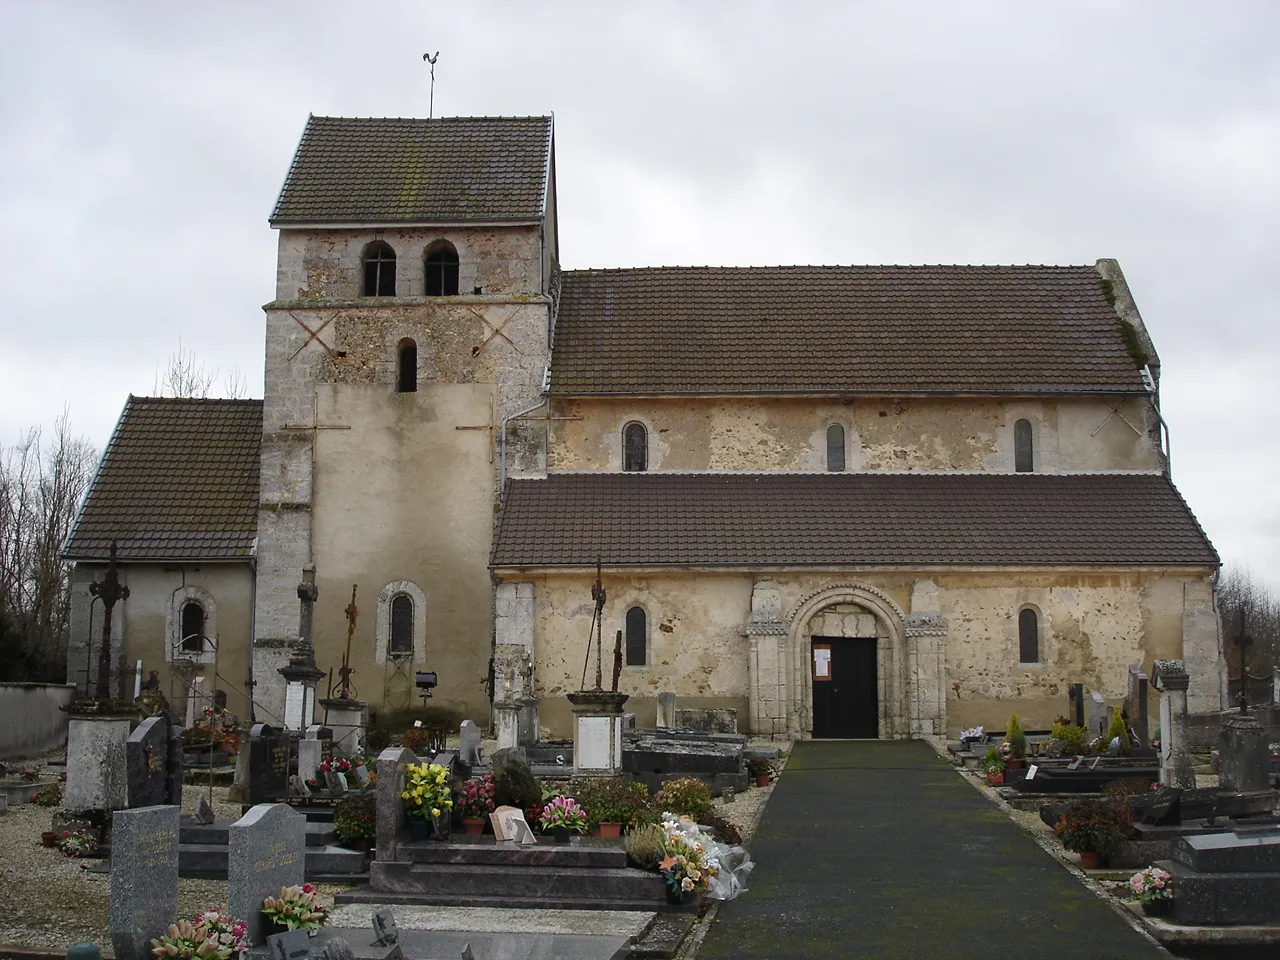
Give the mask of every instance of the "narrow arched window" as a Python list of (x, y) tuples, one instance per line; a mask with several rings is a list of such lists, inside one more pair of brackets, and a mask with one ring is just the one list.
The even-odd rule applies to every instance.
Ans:
[(647, 433), (643, 424), (636, 422), (630, 422), (623, 428), (623, 471), (639, 472), (647, 470)]
[(415, 392), (417, 388), (417, 354), (416, 343), (413, 339), (405, 338), (398, 344), (397, 361), (397, 390), (402, 393), (409, 392)]
[(376, 241), (366, 246), (363, 258), (363, 288), (362, 295), (368, 297), (392, 297), (396, 295), (396, 255), (390, 246), (382, 241)]
[(1020, 419), (1015, 422), (1014, 429), (1014, 446), (1015, 472), (1032, 472), (1034, 468), (1033, 443), (1032, 425), (1028, 419)]
[(439, 240), (429, 248), (424, 262), (425, 284), (425, 296), (454, 296), (458, 295), (459, 275), (459, 258), (455, 248), (447, 241)]
[(181, 649), (185, 652), (202, 653), (205, 628), (205, 612), (203, 607), (198, 601), (190, 600), (183, 605), (181, 612)]
[(626, 666), (644, 666), (647, 662), (647, 617), (643, 608), (639, 606), (633, 606), (627, 610), (625, 621), (625, 646)]
[(845, 470), (845, 431), (842, 425), (832, 424), (827, 428), (826, 437), (826, 467), (828, 471), (836, 472)]
[(412, 654), (414, 649), (414, 617), (413, 600), (408, 595), (400, 594), (393, 598), (391, 605), (389, 649), (392, 655)]
[(1039, 634), (1038, 617), (1035, 610), (1027, 608), (1020, 611), (1018, 620), (1019, 636), (1019, 663), (1039, 663)]

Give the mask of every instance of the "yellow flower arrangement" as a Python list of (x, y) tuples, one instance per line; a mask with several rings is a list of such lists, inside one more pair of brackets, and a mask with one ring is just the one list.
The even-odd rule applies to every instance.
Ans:
[(405, 786), (401, 796), (407, 815), (428, 818), (442, 816), (452, 809), (451, 791), (447, 781), (448, 771), (443, 765), (431, 763), (405, 765)]

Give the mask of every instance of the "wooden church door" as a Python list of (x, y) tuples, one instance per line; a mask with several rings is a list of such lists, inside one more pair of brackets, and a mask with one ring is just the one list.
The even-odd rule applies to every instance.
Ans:
[(811, 638), (811, 662), (813, 697), (813, 738), (878, 738), (877, 638), (815, 637)]

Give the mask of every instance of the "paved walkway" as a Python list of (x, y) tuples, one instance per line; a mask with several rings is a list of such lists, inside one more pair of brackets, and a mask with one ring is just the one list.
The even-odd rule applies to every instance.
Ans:
[(747, 893), (723, 905), (697, 955), (699, 960), (771, 958), (974, 958), (1009, 957), (1063, 960), (1145, 960), (1169, 955), (1136, 932), (958, 774), (926, 743), (915, 741), (798, 742), (768, 805), (750, 851), (756, 862)]

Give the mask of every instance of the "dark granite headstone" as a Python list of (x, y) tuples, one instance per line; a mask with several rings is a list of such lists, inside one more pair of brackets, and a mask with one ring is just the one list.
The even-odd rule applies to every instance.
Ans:
[(128, 807), (135, 808), (162, 805), (166, 799), (166, 773), (168, 757), (168, 724), (164, 717), (154, 716), (142, 721), (128, 737), (125, 744), (128, 791)]
[(144, 960), (151, 956), (150, 939), (159, 937), (176, 918), (178, 903), (178, 875), (179, 807), (157, 806), (115, 811), (112, 822), (112, 848), (110, 865), (109, 930), (116, 958), (120, 960)]
[(345, 777), (342, 773), (331, 770), (324, 773), (326, 785), (331, 792), (338, 794), (345, 793), (347, 789)]
[(170, 805), (181, 806), (182, 802), (184, 763), (183, 730), (175, 725), (170, 725), (168, 736), (166, 766), (165, 804)]
[(1073, 725), (1084, 727), (1084, 687), (1082, 683), (1069, 684), (1068, 693), (1070, 708), (1070, 714), (1069, 719)]
[(1142, 817), (1142, 822), (1151, 825), (1175, 825), (1181, 823), (1181, 803), (1182, 789), (1175, 787), (1166, 787), (1161, 789), (1147, 807)]
[(307, 931), (299, 929), (271, 935), (266, 938), (266, 944), (271, 960), (306, 960), (312, 956), (311, 947), (311, 939)]
[(278, 729), (265, 724), (256, 724), (251, 728), (249, 742), (250, 756), (249, 801), (251, 805), (267, 802), (286, 796), (289, 772), (290, 737), (288, 731)]
[(388, 907), (374, 911), (372, 919), (372, 924), (376, 945), (387, 946), (398, 942), (398, 932), (392, 912)]
[(334, 937), (325, 942), (319, 954), (319, 960), (356, 960), (355, 954), (352, 948), (344, 938)]
[(1128, 676), (1128, 695), (1126, 699), (1126, 711), (1131, 731), (1136, 735), (1137, 743), (1133, 746), (1150, 747), (1149, 730), (1148, 676), (1135, 665), (1130, 665)]

